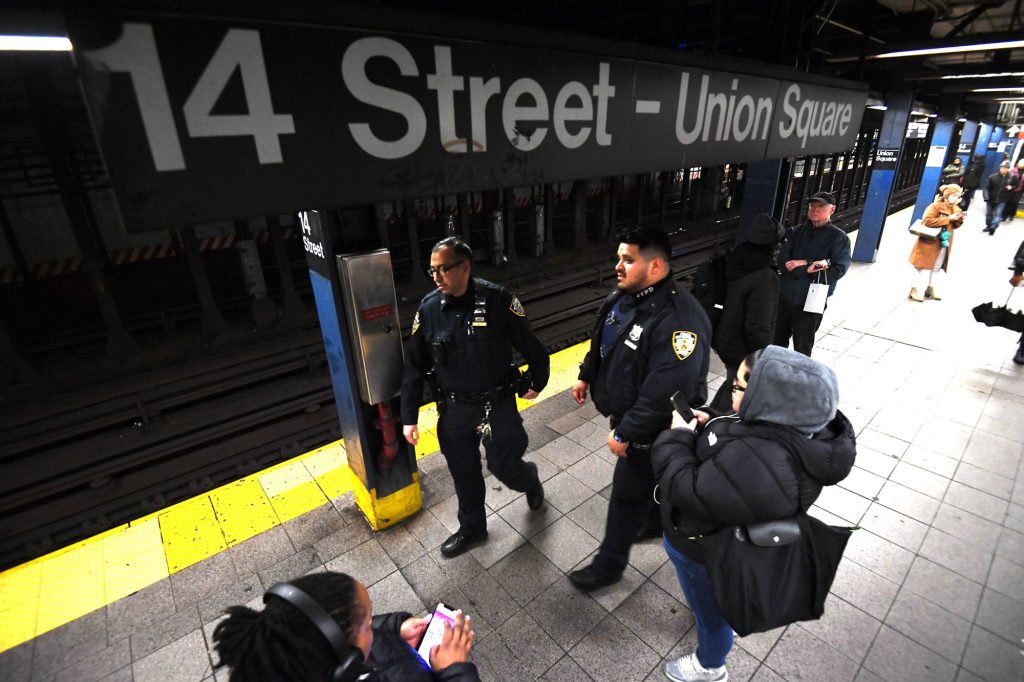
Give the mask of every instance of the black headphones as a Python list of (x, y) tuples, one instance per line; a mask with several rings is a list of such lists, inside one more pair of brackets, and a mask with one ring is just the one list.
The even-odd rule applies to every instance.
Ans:
[(297, 609), (313, 623), (330, 645), (336, 656), (336, 665), (328, 673), (328, 681), (333, 682), (355, 682), (362, 671), (364, 660), (363, 652), (358, 648), (350, 645), (337, 622), (310, 596), (290, 583), (276, 583), (264, 593), (263, 602), (267, 602), (270, 596), (279, 597)]

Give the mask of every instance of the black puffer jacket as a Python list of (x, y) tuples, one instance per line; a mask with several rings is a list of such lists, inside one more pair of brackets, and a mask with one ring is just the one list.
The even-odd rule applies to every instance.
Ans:
[(789, 427), (758, 423), (745, 423), (737, 416), (712, 419), (699, 434), (683, 429), (671, 429), (663, 432), (655, 442), (652, 452), (652, 464), (659, 483), (658, 498), (660, 502), (663, 526), (670, 542), (683, 553), (698, 561), (705, 559), (701, 547), (689, 538), (712, 532), (725, 525), (753, 523), (783, 518), (808, 509), (820, 493), (823, 486), (839, 482), (850, 472), (855, 459), (855, 432), (846, 417), (838, 412), (827, 427), (810, 438)]
[(721, 320), (712, 337), (712, 346), (725, 364), (738, 366), (747, 354), (770, 344), (773, 340), (780, 285), (772, 254), (767, 248), (744, 243), (727, 253), (727, 293)]
[(411, 616), (407, 613), (397, 612), (373, 616), (372, 623), (374, 637), (369, 658), (365, 668), (370, 674), (362, 679), (368, 682), (479, 682), (480, 678), (475, 664), (471, 662), (458, 663), (436, 671), (431, 671), (417, 654), (400, 636), (401, 624)]

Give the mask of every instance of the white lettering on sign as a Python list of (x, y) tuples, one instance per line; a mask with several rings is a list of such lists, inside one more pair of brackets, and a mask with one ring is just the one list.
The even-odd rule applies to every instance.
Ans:
[(806, 147), (808, 137), (827, 137), (835, 135), (846, 135), (852, 116), (852, 106), (848, 103), (838, 104), (832, 101), (810, 100), (801, 100), (801, 90), (799, 85), (794, 83), (788, 87), (783, 98), (783, 112), (787, 119), (780, 122), (778, 128), (779, 136), (784, 139), (794, 135), (801, 140), (801, 148)]
[(685, 72), (680, 76), (680, 87), (676, 121), (676, 137), (681, 144), (688, 145), (698, 140), (729, 141), (762, 140), (767, 139), (771, 122), (772, 110), (772, 100), (765, 96), (756, 101), (749, 95), (742, 96), (737, 105), (735, 93), (739, 80), (733, 79), (731, 85), (732, 94), (709, 92), (709, 75), (703, 75), (696, 101), (696, 113), (692, 129), (686, 130), (684, 114), (688, 109), (689, 81), (690, 74)]
[(304, 235), (303, 236), (303, 241), (304, 249), (308, 252), (321, 258), (324, 258), (324, 251), (322, 243), (314, 242)]
[(372, 83), (366, 76), (365, 69), (367, 62), (373, 57), (386, 57), (398, 65), (401, 76), (418, 76), (418, 70), (414, 59), (407, 49), (395, 40), (379, 37), (370, 37), (355, 41), (345, 52), (342, 59), (342, 75), (345, 85), (356, 99), (367, 104), (399, 114), (405, 118), (408, 126), (407, 132), (396, 141), (386, 141), (376, 137), (368, 123), (349, 123), (349, 129), (358, 145), (371, 155), (384, 159), (398, 159), (416, 151), (425, 138), (427, 122), (425, 112), (415, 98), (408, 94)]
[[(405, 126), (387, 134), (372, 112), (339, 121), (359, 148), (376, 159), (397, 160), (427, 149), (460, 156), (490, 151), (488, 121), (500, 121), (501, 133), (516, 150), (527, 153), (546, 145), (574, 151), (588, 144), (609, 148), (614, 138), (611, 127), (635, 124), (638, 117), (669, 117), (673, 96), (676, 104), (674, 133), (678, 144), (789, 140), (803, 148), (813, 139), (847, 136), (855, 110), (849, 101), (832, 101), (829, 95), (804, 96), (800, 85), (753, 77), (731, 77), (726, 88), (720, 75), (662, 66), (673, 80), (679, 74), (679, 90), (664, 101), (657, 96), (665, 87), (653, 88), (636, 62), (598, 61), (592, 66), (584, 66), (579, 78), (554, 84), (526, 75), (515, 77), (457, 72), (458, 56), (451, 45), (428, 44), (431, 64), (418, 64), (413, 52), (395, 37), (361, 36), (346, 46), (339, 59), (343, 87), (355, 101), (399, 117)], [(252, 137), (259, 165), (280, 164), (286, 160), (280, 137), (297, 134), (295, 116), (274, 111), (267, 66), (258, 29), (227, 28), (181, 107), (181, 118), (175, 117), (151, 24), (124, 22), (121, 35), (112, 45), (82, 53), (98, 70), (129, 74), (156, 171), (162, 172), (187, 170), (176, 120), (183, 120), (190, 138), (239, 136)], [(246, 113), (227, 115), (213, 112), (237, 72), (244, 90)], [(610, 105), (616, 94), (611, 71), (614, 64), (618, 78), (631, 82), (630, 101), (616, 109), (617, 120), (609, 121)], [(777, 129), (772, 131), (776, 96), (766, 92), (785, 87)], [(435, 127), (439, 138), (427, 144), (427, 132)], [(485, 60), (475, 60), (473, 66), (491, 64)], [(805, 86), (816, 93), (829, 89)], [(389, 74), (385, 85), (380, 74)]]

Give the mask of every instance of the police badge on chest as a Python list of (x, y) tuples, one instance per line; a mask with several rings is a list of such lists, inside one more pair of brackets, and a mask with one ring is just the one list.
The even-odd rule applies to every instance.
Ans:
[(643, 327), (638, 324), (634, 324), (630, 331), (624, 344), (634, 350), (637, 350), (637, 343), (639, 340), (643, 331)]

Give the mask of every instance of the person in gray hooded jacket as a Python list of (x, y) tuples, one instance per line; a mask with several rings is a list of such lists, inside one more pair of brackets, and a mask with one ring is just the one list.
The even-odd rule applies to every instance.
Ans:
[(723, 618), (711, 592), (699, 537), (729, 525), (743, 525), (788, 517), (807, 510), (825, 486), (837, 483), (849, 474), (855, 460), (855, 433), (849, 421), (838, 409), (838, 388), (835, 373), (824, 365), (794, 351), (775, 345), (748, 355), (740, 365), (733, 387), (733, 408), (738, 414), (710, 419), (706, 413), (694, 411), (696, 419), (686, 424), (676, 415), (672, 427), (658, 436), (652, 448), (652, 462), (658, 486), (666, 551), (675, 566), (685, 598), (694, 612), (699, 644), (695, 652), (666, 664), (665, 675), (677, 682), (709, 681), (722, 682), (728, 679), (724, 660), (732, 645), (733, 631)]

